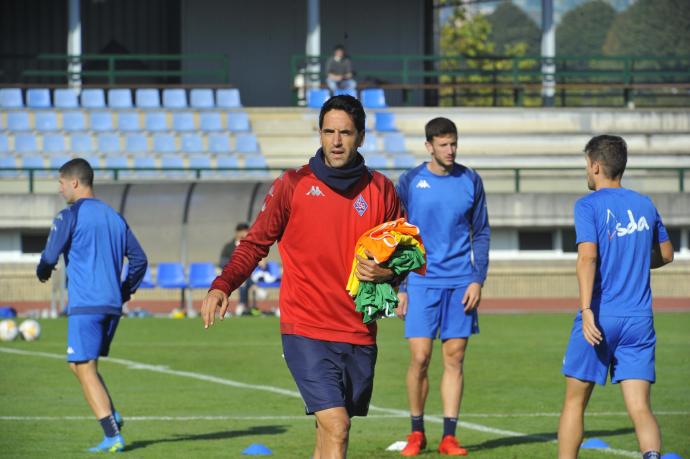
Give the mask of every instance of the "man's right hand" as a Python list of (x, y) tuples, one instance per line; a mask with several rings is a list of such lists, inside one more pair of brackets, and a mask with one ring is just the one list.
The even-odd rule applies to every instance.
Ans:
[(399, 301), (396, 311), (396, 313), (399, 318), (404, 320), (407, 313), (408, 307), (408, 294), (405, 292), (398, 292), (397, 296)]
[(595, 346), (601, 343), (603, 336), (598, 328), (596, 327), (594, 315), (593, 311), (589, 307), (581, 312), (582, 324), (582, 329), (584, 338), (590, 345)]
[(221, 320), (223, 320), (228, 308), (228, 295), (222, 291), (217, 289), (214, 289), (209, 291), (203, 301), (201, 309), (201, 313), (204, 323), (204, 329), (214, 324), (216, 310), (220, 307), (219, 315)]

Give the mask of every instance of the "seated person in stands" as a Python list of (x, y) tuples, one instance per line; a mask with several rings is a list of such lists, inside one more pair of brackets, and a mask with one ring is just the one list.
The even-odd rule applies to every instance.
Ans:
[[(242, 222), (236, 225), (234, 238), (223, 246), (219, 261), (219, 266), (222, 270), (231, 258), (235, 248), (239, 245), (241, 240), (246, 237), (249, 231), (249, 224)], [(244, 314), (247, 310), (247, 307), (249, 303), (249, 290), (253, 284), (251, 277), (238, 289), (240, 298), (234, 313), (239, 316)]]
[(356, 89), (356, 81), (353, 79), (352, 66), (350, 59), (345, 55), (345, 49), (343, 45), (336, 45), (333, 56), (327, 61), (326, 68), (327, 77), (326, 82), (332, 94), (335, 94), (338, 89), (345, 90), (352, 90)]

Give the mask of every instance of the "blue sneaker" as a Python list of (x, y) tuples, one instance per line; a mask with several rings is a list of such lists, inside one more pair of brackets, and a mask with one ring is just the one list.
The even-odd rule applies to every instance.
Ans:
[(88, 452), (120, 452), (124, 450), (125, 446), (125, 442), (122, 436), (119, 434), (113, 437), (104, 437), (101, 443), (95, 447), (89, 449)]
[(114, 411), (113, 414), (113, 416), (117, 425), (119, 430), (123, 430), (122, 429), (124, 425), (124, 420), (121, 415), (118, 411)]

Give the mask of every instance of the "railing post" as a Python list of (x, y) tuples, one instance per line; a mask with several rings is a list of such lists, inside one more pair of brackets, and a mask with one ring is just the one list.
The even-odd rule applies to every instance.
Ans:
[(678, 168), (679, 182), (679, 190), (680, 192), (684, 192), (684, 177), (686, 170), (685, 168), (680, 168), (679, 170)]
[(115, 83), (115, 57), (111, 55), (108, 59), (108, 80), (110, 85), (114, 85)]
[(34, 190), (34, 170), (35, 169), (31, 168), (29, 170), (29, 193), (32, 194), (33, 194)]
[(514, 179), (515, 191), (516, 193), (520, 193), (520, 170), (519, 168), (515, 168), (514, 171)]

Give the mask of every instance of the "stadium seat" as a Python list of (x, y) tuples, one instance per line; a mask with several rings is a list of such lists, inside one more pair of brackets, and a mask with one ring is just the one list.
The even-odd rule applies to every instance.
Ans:
[(62, 129), (65, 131), (84, 131), (86, 128), (85, 117), (83, 112), (79, 111), (68, 111), (62, 113)]
[(127, 132), (138, 131), (141, 129), (140, 122), (140, 118), (139, 113), (132, 111), (123, 111), (117, 113), (118, 125), (118, 130)]
[(249, 174), (256, 176), (264, 176), (268, 175), (268, 170), (264, 171), (260, 169), (267, 169), (268, 165), (264, 156), (262, 155), (253, 155), (245, 157), (244, 168), (247, 169), (259, 169), (255, 170), (248, 171)]
[(154, 176), (158, 174), (156, 162), (155, 158), (151, 156), (138, 156), (134, 158), (134, 167), (136, 171), (134, 175), (141, 177), (147, 177)]
[(141, 283), (139, 287), (141, 289), (151, 289), (155, 288), (155, 283), (154, 283), (150, 266), (147, 266), (147, 268)]
[(187, 108), (187, 104), (186, 93), (184, 89), (163, 89), (163, 106), (166, 108), (170, 108), (174, 109), (181, 108)]
[(239, 90), (235, 88), (229, 89), (216, 89), (216, 106), (219, 108), (240, 108), (242, 107), (240, 95)]
[(135, 101), (137, 108), (146, 109), (153, 109), (160, 108), (160, 97), (158, 89), (144, 88), (136, 89), (135, 94)]
[(232, 132), (245, 132), (250, 130), (249, 119), (247, 113), (243, 112), (228, 112), (227, 115), (227, 128)]
[(173, 262), (162, 262), (158, 264), (157, 280), (157, 284), (159, 288), (175, 289), (179, 288), (184, 289), (188, 286), (185, 276), (184, 269), (181, 263)]
[(388, 168), (388, 160), (385, 155), (381, 154), (371, 153), (373, 154), (368, 154), (365, 158), (365, 163), (367, 167), (374, 169)]
[(402, 153), (407, 152), (405, 145), (405, 136), (401, 133), (389, 133), (383, 136), (384, 145), (383, 150), (388, 153)]
[(181, 136), (181, 151), (188, 153), (200, 153), (204, 151), (203, 143), (202, 139), (199, 135), (195, 134), (185, 134)]
[(339, 88), (335, 91), (334, 95), (348, 95), (353, 97), (356, 98), (358, 97), (356, 89), (345, 88), (343, 89)]
[(248, 154), (252, 154), (259, 153), (259, 148), (257, 140), (255, 134), (239, 134), (236, 138), (236, 146), (235, 150), (239, 153)]
[(157, 153), (172, 153), (178, 150), (176, 145), (175, 136), (171, 134), (155, 134), (153, 137), (153, 151)]
[(106, 108), (105, 97), (103, 89), (84, 89), (81, 93), (81, 106), (85, 108)]
[(45, 88), (31, 88), (26, 91), (27, 107), (32, 108), (50, 108), (51, 106), (50, 93), (49, 89)]
[(7, 135), (5, 134), (0, 133), (0, 153), (5, 153), (9, 152), (9, 139)]
[(201, 112), (199, 116), (200, 116), (200, 129), (203, 131), (219, 131), (223, 129), (222, 126), (221, 117), (220, 113), (216, 112)]
[(100, 134), (98, 137), (98, 152), (107, 154), (111, 153), (119, 153), (122, 151), (121, 148), (120, 136), (116, 134)]
[(148, 151), (148, 142), (146, 136), (142, 134), (127, 134), (125, 138), (125, 151), (132, 153), (144, 153)]
[(85, 134), (72, 134), (70, 137), (70, 149), (73, 153), (77, 154), (86, 153), (91, 153), (94, 151), (93, 146), (93, 140), (91, 135)]
[(21, 89), (17, 88), (2, 88), (0, 91), (0, 108), (21, 108), (25, 105), (23, 103)]
[(45, 162), (43, 157), (39, 155), (25, 155), (21, 157), (22, 168), (45, 168)]
[(31, 129), (28, 112), (22, 111), (12, 111), (7, 113), (7, 130), (14, 131), (27, 131)]
[(112, 131), (113, 129), (112, 112), (108, 111), (95, 111), (90, 113), (90, 126), (91, 130), (96, 131)]
[[(93, 168), (100, 168), (101, 166), (101, 160), (99, 156), (82, 156), (82, 158), (88, 162), (91, 166)], [(103, 171), (98, 173), (103, 174)]]
[[(168, 154), (161, 157), (161, 169), (170, 168), (185, 168), (183, 156), (176, 154)], [(164, 176), (171, 177), (188, 177), (192, 174), (188, 171), (168, 171), (164, 170), (163, 172)]]
[[(6, 168), (7, 169), (16, 169), (17, 165), (15, 156), (11, 155), (0, 155), (0, 169)], [(18, 171), (0, 171), (0, 177), (15, 177), (18, 175)]]
[(216, 162), (216, 169), (224, 169), (226, 168), (234, 170), (218, 170), (214, 175), (227, 176), (232, 176), (237, 175), (237, 170), (239, 166), (238, 159), (236, 155), (231, 155), (225, 154), (223, 155), (218, 155)]
[(410, 154), (398, 154), (393, 156), (393, 167), (405, 169), (409, 169), (414, 167), (418, 164), (414, 156)]
[(133, 107), (131, 89), (108, 89), (108, 107), (116, 109), (129, 109)]
[(38, 151), (36, 137), (34, 134), (17, 134), (15, 138), (14, 150), (19, 153), (33, 153)]
[(63, 165), (67, 162), (71, 160), (71, 157), (64, 155), (60, 155), (58, 156), (54, 156), (50, 157), (49, 162), (49, 167), (54, 170), (57, 171)]
[(105, 168), (112, 168), (125, 169), (129, 167), (128, 160), (126, 156), (120, 155), (108, 155), (105, 159)]
[(145, 113), (145, 129), (149, 131), (168, 131), (167, 116), (166, 112), (158, 111), (153, 111)]
[(380, 112), (375, 112), (375, 130), (379, 132), (396, 132), (395, 119), (394, 113), (385, 111)]
[(214, 108), (215, 104), (214, 102), (213, 91), (212, 89), (204, 88), (195, 88), (190, 91), (190, 103), (191, 107), (199, 109), (203, 109)]
[(189, 167), (193, 169), (194, 168), (200, 168), (211, 169), (211, 159), (209, 155), (203, 154), (193, 154), (189, 156)]
[(377, 136), (370, 132), (367, 132), (364, 141), (362, 145), (358, 151), (363, 154), (381, 151), (378, 147), (378, 140)]
[(214, 264), (210, 262), (198, 262), (189, 264), (189, 288), (203, 288), (208, 289), (217, 275), (216, 272), (216, 268)]
[(43, 136), (43, 152), (51, 154), (59, 153), (63, 153), (68, 150), (66, 150), (66, 146), (65, 137), (61, 134), (49, 134)]
[(364, 89), (360, 92), (360, 96), (363, 107), (372, 109), (383, 108), (387, 107), (385, 99), (385, 95), (383, 89), (377, 88), (372, 88), (368, 89)]
[(231, 150), (229, 138), (227, 134), (212, 134), (208, 136), (208, 150), (213, 153), (229, 153)]
[(54, 102), (54, 106), (61, 109), (70, 108), (78, 108), (78, 98), (77, 94), (73, 89), (65, 88), (59, 88), (54, 90), (53, 94)]
[(320, 109), (325, 102), (330, 98), (330, 93), (328, 89), (322, 89), (312, 88), (307, 91), (307, 105), (309, 108)]
[(190, 131), (195, 130), (194, 118), (194, 114), (191, 112), (177, 112), (173, 114), (173, 129), (179, 131)]
[(58, 131), (57, 115), (55, 111), (41, 111), (36, 113), (35, 112), (34, 127), (35, 129), (41, 131)]

